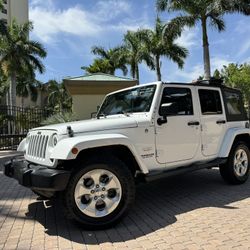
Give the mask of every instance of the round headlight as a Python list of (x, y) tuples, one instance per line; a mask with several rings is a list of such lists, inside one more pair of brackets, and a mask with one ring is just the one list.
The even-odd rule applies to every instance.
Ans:
[(52, 138), (52, 145), (53, 147), (57, 145), (58, 141), (58, 139), (56, 135), (55, 134)]

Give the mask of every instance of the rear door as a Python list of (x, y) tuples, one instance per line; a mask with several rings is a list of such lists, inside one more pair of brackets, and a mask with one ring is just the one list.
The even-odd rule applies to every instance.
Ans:
[(221, 92), (219, 88), (215, 88), (197, 87), (200, 104), (201, 122), (201, 129), (202, 151), (203, 156), (212, 156), (217, 154), (226, 131), (226, 119), (225, 112), (222, 100), (222, 96)]

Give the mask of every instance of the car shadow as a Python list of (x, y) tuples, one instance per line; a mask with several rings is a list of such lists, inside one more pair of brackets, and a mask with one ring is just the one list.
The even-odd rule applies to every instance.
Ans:
[(130, 211), (129, 215), (124, 218), (118, 225), (110, 229), (99, 231), (87, 231), (81, 228), (81, 226), (65, 218), (62, 212), (62, 206), (59, 201), (37, 201), (29, 205), (26, 219), (36, 220), (44, 226), (46, 234), (55, 236), (59, 236), (77, 243), (90, 244), (98, 244), (108, 242), (113, 243), (123, 241), (132, 240), (158, 230), (169, 226), (177, 221), (176, 216), (199, 208), (214, 207), (224, 209), (239, 209), (229, 204), (248, 198), (250, 189), (250, 180), (243, 185), (231, 186), (224, 183), (220, 177), (217, 169), (212, 170), (204, 170), (161, 180), (147, 184), (142, 184), (137, 187), (136, 201), (134, 206)]

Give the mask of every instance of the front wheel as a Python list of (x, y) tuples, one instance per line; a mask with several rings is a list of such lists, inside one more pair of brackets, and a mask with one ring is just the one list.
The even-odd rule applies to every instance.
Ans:
[(81, 165), (71, 179), (64, 196), (64, 201), (67, 214), (71, 218), (81, 223), (85, 228), (92, 229), (100, 229), (110, 227), (119, 221), (128, 211), (134, 200), (135, 192), (135, 187), (133, 175), (126, 165), (118, 159), (112, 157), (107, 159), (92, 160), (85, 164), (80, 162)]
[(229, 155), (228, 162), (224, 165), (220, 166), (220, 172), (223, 179), (230, 184), (241, 184), (245, 182), (248, 178), (250, 171), (250, 154), (249, 149), (245, 142), (238, 142), (233, 146)]

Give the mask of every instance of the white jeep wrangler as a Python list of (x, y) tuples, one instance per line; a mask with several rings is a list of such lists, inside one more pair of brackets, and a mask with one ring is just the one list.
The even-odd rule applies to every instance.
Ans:
[(58, 194), (63, 200), (67, 216), (81, 223), (88, 228), (101, 228), (108, 227), (116, 223), (125, 215), (135, 198), (135, 180), (148, 181), (163, 177), (204, 168), (219, 167), (221, 175), (225, 181), (231, 184), (240, 184), (245, 182), (249, 176), (250, 156), (250, 135), (249, 122), (245, 112), (241, 93), (237, 90), (225, 87), (218, 82), (212, 81), (207, 83), (183, 84), (157, 82), (134, 87), (115, 92), (107, 95), (95, 119), (36, 128), (32, 129), (20, 144), (17, 150), (24, 153), (24, 159), (15, 159), (5, 164), (5, 174), (18, 180), (21, 185), (28, 187), (37, 194), (49, 198)]

